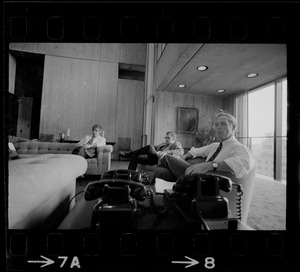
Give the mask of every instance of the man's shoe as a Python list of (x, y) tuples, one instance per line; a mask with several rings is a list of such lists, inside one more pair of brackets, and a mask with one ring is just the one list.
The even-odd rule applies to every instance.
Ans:
[(130, 158), (131, 156), (131, 152), (126, 152), (122, 151), (121, 153), (120, 151), (120, 155), (125, 158)]

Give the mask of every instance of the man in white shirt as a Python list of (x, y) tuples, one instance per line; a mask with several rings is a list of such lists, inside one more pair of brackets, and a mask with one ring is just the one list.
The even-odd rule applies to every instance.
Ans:
[(102, 136), (104, 132), (103, 128), (100, 125), (97, 124), (93, 125), (92, 130), (93, 134), (91, 135), (87, 135), (78, 143), (77, 143), (75, 147), (76, 147), (72, 153), (75, 154), (82, 156), (85, 158), (92, 158), (96, 156), (96, 153), (97, 147), (106, 145), (106, 139)]
[[(179, 176), (197, 173), (204, 173), (212, 171), (219, 171), (231, 174), (237, 178), (241, 178), (247, 175), (255, 166), (255, 160), (251, 150), (236, 139), (234, 135), (237, 123), (235, 117), (230, 114), (221, 112), (217, 115), (214, 124), (216, 138), (220, 141), (203, 147), (197, 148), (192, 148), (185, 154), (179, 158), (170, 156), (166, 156), (161, 160), (161, 164), (157, 169), (154, 175), (152, 182), (154, 182), (156, 178), (161, 178), (170, 181), (176, 181)], [(204, 162), (198, 163), (194, 161), (202, 157)]]

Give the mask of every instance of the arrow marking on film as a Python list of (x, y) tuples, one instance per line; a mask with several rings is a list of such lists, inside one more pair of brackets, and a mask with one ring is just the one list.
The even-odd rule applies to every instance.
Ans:
[(43, 266), (42, 264), (41, 268), (52, 264), (54, 263), (54, 261), (48, 258), (41, 255), (40, 257), (46, 260), (28, 260), (28, 263), (43, 263)]
[(187, 268), (198, 264), (199, 262), (187, 256), (184, 257), (188, 259), (191, 261), (172, 261), (172, 263), (187, 264), (189, 265), (185, 266), (185, 268)]

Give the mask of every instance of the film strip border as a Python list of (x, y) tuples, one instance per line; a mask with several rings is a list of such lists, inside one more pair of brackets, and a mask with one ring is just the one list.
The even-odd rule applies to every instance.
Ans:
[[(191, 4), (163, 5), (142, 4), (136, 5), (111, 5), (105, 4), (91, 5), (35, 3), (6, 3), (4, 7), (4, 40), (6, 44), (10, 42), (160, 42), (185, 42), (288, 43), (299, 42), (299, 6), (292, 3), (271, 6), (265, 5), (238, 4), (238, 12), (234, 4), (195, 5)], [(184, 269), (189, 263), (190, 259), (198, 261), (198, 269), (235, 270), (247, 270), (263, 268), (276, 271), (289, 271), (299, 267), (297, 256), (299, 245), (299, 238), (288, 232), (240, 232), (234, 233), (222, 232), (202, 233), (170, 232), (116, 233), (109, 235), (87, 231), (81, 232), (74, 231), (43, 233), (32, 231), (7, 231), (6, 246), (6, 262), (7, 270), (35, 270), (45, 266), (49, 269), (70, 268), (121, 270), (137, 269), (139, 265), (144, 264), (143, 270), (159, 270)], [(289, 218), (294, 217), (296, 209), (292, 208), (287, 211)], [(297, 204), (294, 200), (288, 199), (288, 203)]]
[(299, 35), (299, 17), (296, 12), (299, 5), (293, 3), (268, 5), (267, 3), (259, 5), (230, 3), (198, 4), (179, 2), (175, 4), (135, 4), (129, 3), (107, 4), (77, 4), (76, 2), (69, 5), (65, 3), (60, 4), (54, 3), (37, 3), (17, 4), (9, 3), (4, 6), (5, 39), (11, 42), (101, 42), (105, 41), (118, 42), (206, 42), (256, 42), (281, 43), (295, 40)]
[(296, 267), (297, 259), (296, 240), (284, 232), (237, 232), (233, 233), (221, 231), (207, 233), (203, 232), (154, 231), (140, 232), (116, 232), (68, 231), (44, 233), (13, 231), (9, 231), (7, 251), (7, 262), (8, 270), (30, 270), (40, 269), (42, 265), (49, 265), (48, 269), (69, 268), (95, 269), (108, 270), (116, 269), (119, 271), (137, 268), (137, 264), (144, 264), (143, 270), (162, 270), (183, 269), (189, 265), (198, 265), (198, 269), (204, 269), (215, 268), (215, 270), (234, 269), (241, 271), (265, 268), (274, 271), (289, 271)]

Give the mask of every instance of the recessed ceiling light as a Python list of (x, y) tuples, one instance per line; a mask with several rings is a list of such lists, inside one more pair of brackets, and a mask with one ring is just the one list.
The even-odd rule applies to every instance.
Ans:
[(220, 89), (216, 91), (219, 93), (222, 93), (226, 91), (224, 89)]
[(181, 84), (177, 86), (180, 88), (185, 88), (187, 86), (183, 84)]
[(199, 71), (204, 71), (208, 69), (208, 67), (206, 66), (198, 66), (197, 69)]
[(250, 73), (245, 76), (248, 78), (253, 78), (259, 75), (257, 74), (259, 73)]

